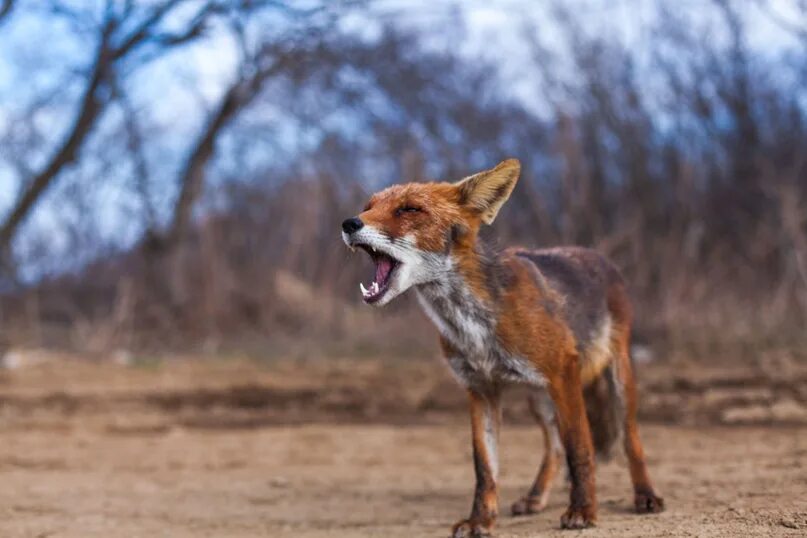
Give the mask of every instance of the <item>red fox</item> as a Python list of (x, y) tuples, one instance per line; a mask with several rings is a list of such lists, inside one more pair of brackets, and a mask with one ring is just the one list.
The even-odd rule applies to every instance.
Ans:
[(470, 516), (452, 526), (452, 538), (490, 536), (498, 513), (497, 477), (498, 469), (497, 447), (500, 424), (500, 399), (503, 388), (516, 384), (532, 387), (531, 406), (544, 432), (545, 452), (537, 477), (526, 495), (511, 506), (514, 516), (542, 511), (564, 451), (571, 485), (570, 505), (561, 518), (561, 528), (578, 529), (594, 525), (597, 516), (594, 453), (606, 453), (621, 434), (628, 459), (637, 513), (661, 512), (665, 504), (652, 487), (637, 429), (637, 393), (629, 353), (632, 310), (623, 279), (612, 264), (594, 251), (574, 246), (532, 251), (514, 247), (495, 254), (478, 238), (481, 225), (491, 225), (517, 183), (521, 163), (513, 159), (454, 183), (413, 183), (393, 186), (373, 195), (361, 214), (342, 222), (342, 238), (351, 249), (362, 248), (376, 264), (373, 283), (360, 286), (364, 302), (381, 306), (413, 287), (420, 304), (439, 331), (443, 353), (451, 371), (469, 395), (476, 486)]

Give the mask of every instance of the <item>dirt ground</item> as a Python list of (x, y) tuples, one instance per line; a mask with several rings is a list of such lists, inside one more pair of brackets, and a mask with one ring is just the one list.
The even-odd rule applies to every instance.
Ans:
[[(246, 361), (95, 362), (42, 355), (20, 361), (0, 373), (0, 537), (188, 537), (192, 536), (371, 537), (447, 536), (450, 525), (469, 510), (473, 484), (469, 431), (462, 407), (462, 393), (446, 383), (445, 373), (431, 363), (330, 362), (258, 364)], [(648, 369), (643, 387), (650, 410), (641, 427), (652, 475), (669, 508), (655, 517), (632, 515), (628, 474), (623, 456), (598, 466), (599, 527), (581, 532), (585, 537), (712, 536), (807, 536), (807, 429), (800, 413), (805, 379), (800, 371), (761, 384), (755, 374), (738, 372), (687, 379), (686, 368), (675, 367), (677, 377)], [(570, 536), (579, 532), (557, 530), (568, 489), (561, 478), (544, 514), (516, 519), (506, 515), (510, 503), (526, 490), (540, 461), (540, 431), (528, 423), (515, 397), (509, 401), (502, 441), (501, 517), (497, 537)]]

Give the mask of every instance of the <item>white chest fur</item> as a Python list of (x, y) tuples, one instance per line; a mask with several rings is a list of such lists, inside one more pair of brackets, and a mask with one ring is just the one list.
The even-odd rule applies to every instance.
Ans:
[(504, 348), (498, 340), (496, 334), (496, 317), (492, 309), (478, 300), (459, 278), (450, 278), (443, 281), (422, 286), (417, 289), (418, 299), (424, 311), (456, 352), (447, 357), (448, 364), (458, 381), (465, 386), (519, 383), (540, 386), (546, 385), (543, 376), (524, 358)]

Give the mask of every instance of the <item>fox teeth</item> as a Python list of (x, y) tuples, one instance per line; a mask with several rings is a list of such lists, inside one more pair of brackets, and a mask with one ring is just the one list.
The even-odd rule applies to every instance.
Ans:
[(376, 295), (380, 292), (380, 287), (377, 282), (373, 282), (370, 286), (369, 290), (364, 287), (363, 283), (360, 282), (360, 288), (364, 297), (368, 297)]

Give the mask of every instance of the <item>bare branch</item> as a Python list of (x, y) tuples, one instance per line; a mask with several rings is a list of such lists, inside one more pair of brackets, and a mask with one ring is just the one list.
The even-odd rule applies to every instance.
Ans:
[(104, 106), (98, 90), (106, 83), (111, 60), (108, 41), (113, 25), (108, 25), (103, 32), (90, 78), (82, 98), (77, 117), (66, 138), (44, 169), (33, 177), (28, 187), (11, 211), (0, 229), (0, 250), (7, 249), (16, 230), (40, 196), (51, 184), (60, 171), (75, 160), (77, 153), (83, 142), (91, 131)]
[(131, 34), (115, 47), (115, 57), (118, 58), (122, 57), (129, 53), (132, 49), (148, 38), (155, 25), (174, 7), (182, 0), (169, 0), (155, 7), (151, 14), (145, 18)]
[(2, 24), (3, 20), (10, 14), (12, 9), (14, 5), (14, 0), (0, 0), (0, 24)]
[[(79, 150), (92, 131), (96, 123), (111, 99), (111, 87), (116, 63), (128, 56), (141, 45), (150, 41), (159, 42), (164, 49), (183, 43), (200, 35), (208, 16), (221, 9), (216, 2), (208, 2), (201, 7), (185, 31), (175, 35), (166, 34), (161, 37), (158, 28), (167, 15), (185, 0), (168, 0), (155, 7), (133, 31), (117, 45), (114, 34), (122, 27), (123, 16), (115, 13), (112, 2), (107, 3), (97, 52), (90, 75), (79, 105), (76, 119), (65, 139), (42, 170), (29, 180), (28, 186), (0, 227), (0, 251), (7, 251), (15, 232), (39, 198), (48, 188), (62, 170), (76, 159)], [(124, 16), (131, 15), (133, 8), (128, 3), (124, 8)]]
[(181, 192), (175, 205), (173, 221), (167, 237), (168, 246), (173, 246), (185, 236), (190, 222), (193, 206), (201, 193), (204, 182), (205, 168), (213, 155), (215, 142), (219, 134), (235, 116), (257, 96), (267, 79), (279, 70), (281, 63), (276, 62), (255, 71), (249, 78), (240, 78), (228, 88), (214, 112), (208, 120), (201, 134), (190, 153), (182, 172), (180, 180)]
[(157, 221), (156, 211), (149, 188), (150, 171), (145, 153), (145, 140), (137, 119), (137, 114), (124, 88), (114, 80), (113, 87), (116, 101), (121, 107), (124, 117), (124, 128), (126, 136), (126, 143), (127, 149), (132, 156), (135, 176), (134, 181), (135, 188), (140, 199), (144, 214), (145, 224), (147, 229), (155, 226)]
[(161, 33), (156, 29), (165, 18), (182, 0), (170, 0), (155, 8), (135, 30), (116, 47), (115, 56), (119, 58), (127, 55), (134, 49), (148, 42), (158, 43), (166, 47), (185, 43), (200, 36), (205, 28), (209, 16), (219, 12), (223, 9), (217, 2), (206, 2), (198, 11), (184, 31), (177, 33)]
[(294, 42), (285, 42), (280, 47), (275, 43), (267, 43), (251, 58), (242, 62), (238, 79), (228, 88), (214, 112), (209, 118), (201, 134), (189, 155), (180, 178), (180, 194), (175, 205), (172, 224), (166, 236), (166, 246), (170, 249), (185, 237), (190, 224), (193, 207), (200, 195), (204, 184), (205, 168), (213, 155), (215, 142), (221, 132), (241, 110), (250, 104), (259, 94), (268, 79), (282, 71), (288, 73), (292, 78), (305, 75), (312, 61), (316, 61), (320, 68), (334, 61), (333, 54), (323, 42), (323, 36), (317, 29), (310, 29), (308, 35)]

